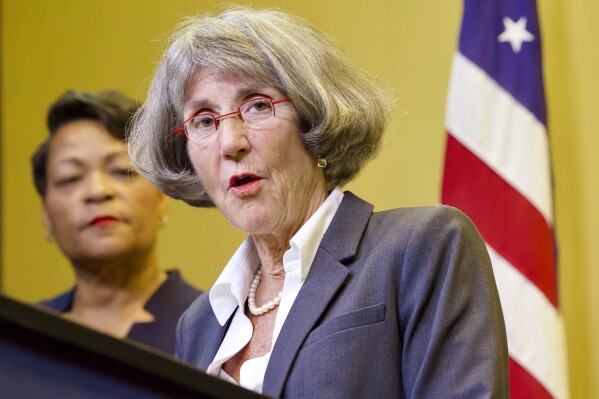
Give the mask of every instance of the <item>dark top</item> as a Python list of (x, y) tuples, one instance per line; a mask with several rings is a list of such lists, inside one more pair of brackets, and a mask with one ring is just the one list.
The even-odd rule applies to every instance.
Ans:
[[(172, 270), (167, 272), (168, 277), (148, 301), (144, 308), (154, 316), (154, 321), (145, 323), (135, 323), (126, 337), (170, 354), (175, 354), (175, 332), (178, 319), (188, 307), (202, 292), (198, 290), (183, 280), (178, 270)], [(42, 305), (63, 313), (71, 310), (76, 287), (51, 299), (40, 302)]]

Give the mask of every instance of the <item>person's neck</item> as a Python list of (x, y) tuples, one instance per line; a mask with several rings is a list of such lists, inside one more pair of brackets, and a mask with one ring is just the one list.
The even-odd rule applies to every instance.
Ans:
[(99, 261), (74, 264), (76, 279), (76, 294), (73, 305), (73, 311), (77, 308), (101, 308), (117, 310), (139, 303), (143, 306), (166, 278), (166, 274), (160, 271), (154, 253), (141, 259), (129, 257), (98, 262)]
[(309, 199), (302, 204), (298, 204), (298, 215), (295, 219), (295, 222), (285, 226), (281, 226), (280, 230), (266, 234), (253, 234), (252, 238), (262, 265), (263, 279), (276, 278), (284, 277), (283, 257), (285, 253), (289, 248), (291, 239), (318, 209), (327, 198), (327, 193), (323, 186), (320, 190), (316, 189), (306, 191), (314, 194)]

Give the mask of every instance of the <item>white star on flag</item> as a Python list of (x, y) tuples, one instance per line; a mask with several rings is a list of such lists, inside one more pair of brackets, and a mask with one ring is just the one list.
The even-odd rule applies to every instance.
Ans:
[(505, 17), (503, 20), (505, 31), (498, 36), (498, 42), (508, 42), (511, 44), (512, 48), (515, 53), (519, 53), (521, 49), (523, 42), (531, 42), (535, 39), (534, 35), (526, 30), (526, 25), (527, 21), (526, 17), (522, 17), (515, 23), (510, 17)]

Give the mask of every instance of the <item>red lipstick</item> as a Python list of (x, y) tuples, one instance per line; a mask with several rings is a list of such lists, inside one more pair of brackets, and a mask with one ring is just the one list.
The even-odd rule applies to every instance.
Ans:
[(240, 175), (236, 175), (232, 176), (229, 180), (229, 186), (230, 188), (235, 187), (244, 186), (243, 185), (251, 183), (254, 181), (262, 179), (258, 176), (253, 174), (242, 174)]
[(241, 174), (232, 176), (229, 180), (229, 188), (235, 195), (240, 196), (244, 196), (252, 193), (259, 185), (262, 178), (256, 175), (252, 174)]
[(87, 225), (92, 226), (106, 226), (111, 224), (117, 221), (117, 218), (112, 216), (107, 215), (103, 215), (95, 218)]

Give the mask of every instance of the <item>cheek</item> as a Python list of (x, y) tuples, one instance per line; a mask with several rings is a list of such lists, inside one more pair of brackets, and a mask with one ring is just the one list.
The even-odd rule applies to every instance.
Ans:
[(144, 181), (137, 187), (133, 187), (129, 189), (129, 195), (128, 193), (130, 210), (133, 214), (142, 215), (158, 215), (160, 212), (160, 195), (153, 186), (149, 186), (149, 183)]
[(189, 157), (196, 174), (201, 184), (210, 196), (218, 185), (218, 181), (220, 166), (220, 157), (214, 148), (210, 149), (205, 147), (201, 147), (196, 144), (189, 144), (188, 149)]
[(279, 163), (283, 171), (285, 171), (291, 179), (295, 180), (312, 175), (316, 167), (316, 161), (312, 155), (308, 152), (299, 141), (292, 145), (286, 144), (280, 153)]
[(199, 167), (207, 163), (208, 159), (214, 154), (215, 150), (214, 146), (209, 146), (205, 144), (200, 144), (188, 141), (186, 148), (188, 157), (194, 167)]
[(76, 209), (72, 209), (67, 210), (66, 207), (53, 207), (47, 215), (50, 223), (50, 229), (62, 249), (76, 243), (77, 241), (79, 225), (76, 218)]
[[(45, 202), (44, 206), (46, 215), (48, 219), (52, 224), (54, 228), (58, 228), (62, 225), (68, 223), (69, 217), (76, 211), (73, 207), (69, 207), (67, 201), (62, 201), (51, 196), (47, 196)], [(71, 212), (66, 211), (70, 208)]]

